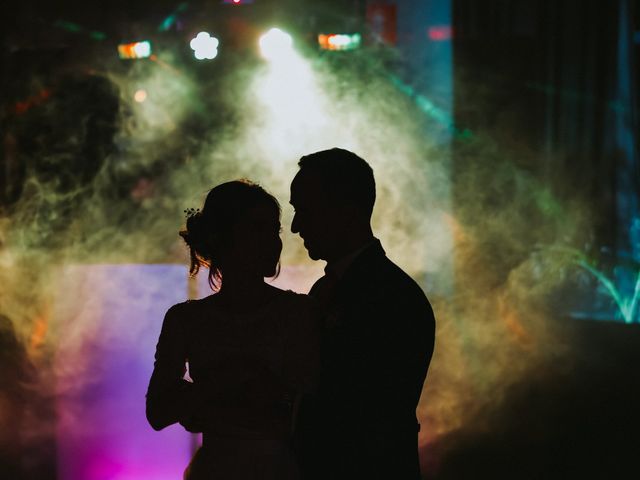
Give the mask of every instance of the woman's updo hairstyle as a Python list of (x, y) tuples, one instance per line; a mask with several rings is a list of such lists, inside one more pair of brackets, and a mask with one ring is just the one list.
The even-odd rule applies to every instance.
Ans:
[(209, 268), (208, 279), (211, 288), (215, 291), (219, 291), (222, 280), (222, 273), (220, 268), (221, 254), (230, 246), (233, 227), (239, 219), (255, 206), (262, 205), (272, 206), (279, 216), (281, 211), (278, 201), (259, 185), (245, 179), (239, 179), (221, 184), (210, 190), (205, 200), (202, 210), (189, 209), (185, 211), (187, 215), (186, 228), (178, 233), (189, 247), (191, 260), (189, 274), (194, 277), (202, 266)]

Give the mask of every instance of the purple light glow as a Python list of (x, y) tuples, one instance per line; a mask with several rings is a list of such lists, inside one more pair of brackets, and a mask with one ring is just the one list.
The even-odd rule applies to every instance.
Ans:
[(170, 305), (185, 300), (187, 293), (187, 272), (183, 265), (86, 265), (68, 268), (65, 272), (65, 283), (81, 285), (79, 290), (61, 289), (60, 300), (73, 302), (73, 306), (56, 306), (58, 311), (72, 309), (77, 314), (58, 318), (57, 328), (68, 335), (61, 341), (56, 357), (56, 369), (59, 373), (57, 409), (58, 478), (62, 480), (156, 480), (180, 478), (192, 455), (193, 436), (176, 424), (160, 432), (152, 431), (145, 418), (145, 393), (153, 365), (155, 347), (164, 314)]
[[(153, 366), (155, 349), (165, 312), (171, 305), (186, 300), (188, 293), (187, 268), (180, 265), (124, 265), (87, 265), (67, 267), (62, 273), (52, 321), (52, 330), (57, 340), (55, 362), (58, 419), (56, 430), (58, 453), (58, 479), (66, 480), (164, 480), (181, 478), (198, 442), (196, 437), (176, 424), (156, 433), (147, 423), (145, 413), (145, 394)], [(274, 283), (281, 288), (306, 292), (322, 270), (299, 266), (285, 268)], [(196, 297), (201, 298), (210, 294), (205, 273), (198, 276)]]

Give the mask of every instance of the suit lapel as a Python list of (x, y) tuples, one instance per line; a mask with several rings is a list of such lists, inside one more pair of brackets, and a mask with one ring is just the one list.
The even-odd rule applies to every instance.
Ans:
[(376, 239), (373, 243), (358, 255), (344, 273), (341, 279), (337, 282), (332, 296), (335, 301), (343, 303), (348, 301), (352, 296), (362, 288), (362, 281), (370, 275), (373, 270), (374, 272), (380, 259), (384, 258), (386, 254), (380, 243), (380, 241)]
[(362, 288), (362, 282), (376, 266), (380, 259), (385, 257), (385, 252), (378, 239), (358, 255), (340, 278), (336, 282), (327, 275), (320, 278), (312, 287), (310, 295), (316, 298), (324, 312), (324, 326), (328, 329), (339, 327), (344, 321), (344, 310), (350, 302)]

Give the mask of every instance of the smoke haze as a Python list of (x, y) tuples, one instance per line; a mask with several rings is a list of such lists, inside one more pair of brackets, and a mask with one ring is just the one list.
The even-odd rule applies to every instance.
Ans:
[[(288, 205), (288, 189), (301, 155), (336, 146), (349, 149), (371, 162), (379, 189), (373, 225), (389, 256), (418, 280), (433, 302), (438, 325), (435, 355), (418, 412), (422, 425), (421, 444), (434, 448), (429, 465), (473, 432), (500, 428), (500, 413), (517, 387), (528, 380), (545, 376), (550, 366), (570, 359), (566, 328), (557, 309), (557, 292), (580, 276), (569, 250), (582, 248), (589, 236), (589, 210), (570, 199), (558, 199), (537, 177), (520, 166), (520, 151), (501, 151), (490, 132), (475, 132), (471, 138), (454, 140), (462, 153), (452, 166), (449, 145), (440, 140), (449, 127), (426, 118), (410, 99), (393, 85), (383, 62), (359, 51), (347, 58), (311, 60), (295, 55), (285, 69), (253, 61), (237, 61), (224, 74), (188, 69), (172, 54), (125, 69), (106, 66), (101, 72), (77, 73), (55, 79), (49, 99), (17, 116), (6, 136), (16, 144), (15, 155), (24, 170), (16, 173), (15, 198), (0, 217), (0, 312), (6, 320), (3, 332), (12, 330), (39, 375), (29, 380), (28, 389), (39, 391), (33, 406), (74, 389), (89, 389), (101, 370), (86, 371), (95, 354), (109, 359), (114, 338), (96, 330), (101, 306), (94, 300), (114, 288), (107, 273), (84, 281), (81, 265), (137, 263), (187, 263), (186, 251), (177, 235), (184, 222), (183, 209), (200, 207), (210, 187), (241, 176), (258, 182), (274, 194), (283, 205), (283, 265), (312, 277), (320, 274), (321, 265), (314, 265), (307, 257), (300, 240), (289, 232), (292, 212)], [(149, 295), (117, 288), (117, 302), (155, 302), (159, 291), (149, 284)], [(128, 325), (128, 338), (117, 337), (118, 348), (133, 348), (148, 331)], [(0, 403), (4, 419), (19, 409), (19, 393)], [(36, 94), (45, 80), (32, 78), (30, 94)], [(299, 290), (305, 290), (315, 278), (300, 279)], [(80, 412), (61, 412), (68, 423)], [(134, 94), (143, 88), (146, 100), (137, 102)]]

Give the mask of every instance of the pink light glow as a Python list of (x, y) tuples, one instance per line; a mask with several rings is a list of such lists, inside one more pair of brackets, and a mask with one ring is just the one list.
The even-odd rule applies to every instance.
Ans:
[(453, 31), (451, 25), (438, 25), (436, 26), (432, 26), (428, 28), (428, 36), (430, 40), (435, 41), (444, 41), (452, 39), (453, 35)]

